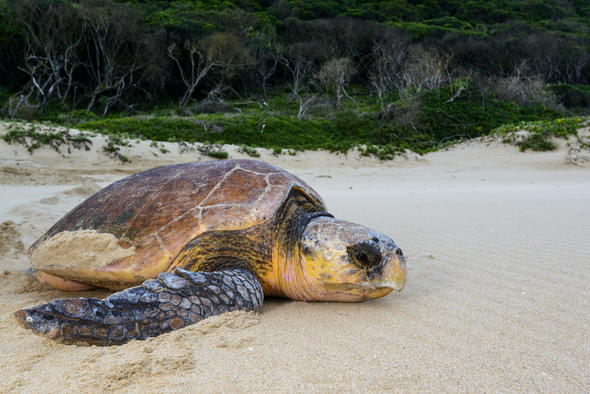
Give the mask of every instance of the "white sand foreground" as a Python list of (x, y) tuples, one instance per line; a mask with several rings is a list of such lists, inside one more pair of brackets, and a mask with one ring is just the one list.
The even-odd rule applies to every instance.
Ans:
[[(128, 174), (158, 165), (206, 159), (200, 152), (166, 144), (171, 153), (163, 154), (145, 142), (124, 150), (132, 162), (124, 165), (102, 154), (103, 137), (94, 137), (92, 150), (60, 154), (46, 147), (30, 155), (23, 147), (0, 143), (0, 391), (35, 392), (173, 391), (194, 392), (244, 391), (287, 392), (448, 391), (590, 392), (590, 165), (580, 160), (578, 165), (565, 164), (565, 149), (547, 153), (523, 153), (499, 143), (471, 142), (421, 157), (410, 154), (387, 163), (350, 153), (346, 156), (314, 151), (277, 157), (264, 151), (262, 159), (283, 167), (308, 181), (325, 199), (334, 216), (373, 227), (391, 236), (403, 248), (408, 260), (408, 280), (406, 290), (378, 300), (356, 304), (299, 302), (268, 298), (259, 314), (236, 313), (210, 318), (198, 324), (159, 337), (108, 348), (64, 345), (31, 334), (17, 326), (11, 314), (17, 309), (71, 295), (46, 288), (25, 274), (29, 264), (24, 250), (66, 212), (101, 187)], [(92, 291), (74, 295), (105, 297), (106, 291)], [(246, 157), (229, 147), (231, 158)]]

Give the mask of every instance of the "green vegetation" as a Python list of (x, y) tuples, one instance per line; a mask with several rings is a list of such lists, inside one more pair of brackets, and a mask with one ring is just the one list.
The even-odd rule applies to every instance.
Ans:
[[(566, 21), (570, 22), (569, 29), (576, 24), (588, 25), (588, 21), (582, 18), (590, 15), (590, 6), (582, 1), (561, 2), (553, 1), (530, 1), (508, 2), (500, 0), (483, 1), (479, 0), (469, 1), (434, 1), (420, 2), (403, 0), (387, 1), (376, 1), (372, 0), (356, 1), (290, 0), (281, 3), (283, 13), (288, 9), (292, 15), (297, 15), (304, 19), (329, 18), (346, 16), (383, 22), (408, 22), (420, 23), (426, 26), (435, 26), (451, 29), (460, 29), (470, 31), (477, 31), (483, 25), (508, 22), (515, 19), (524, 20), (542, 25), (551, 20), (560, 20), (561, 24), (552, 28), (568, 30)], [(251, 6), (262, 3), (253, 1), (246, 3)], [(232, 2), (237, 5), (245, 2)]]
[(397, 106), (394, 118), (407, 117), (406, 111), (415, 118), (405, 123), (388, 119), (374, 103), (359, 101), (359, 111), (343, 110), (327, 116), (299, 120), (291, 114), (294, 109), (276, 103), (279, 113), (263, 112), (256, 107), (244, 108), (240, 114), (205, 114), (183, 117), (174, 116), (136, 117), (111, 117), (69, 124), (76, 127), (108, 134), (120, 134), (131, 138), (148, 139), (154, 141), (179, 141), (242, 145), (242, 150), (253, 157), (258, 157), (255, 148), (275, 149), (275, 154), (281, 154), (283, 149), (294, 151), (310, 149), (323, 149), (331, 151), (345, 152), (357, 146), (366, 146), (361, 151), (366, 155), (374, 155), (383, 159), (390, 159), (405, 149), (411, 149), (420, 153), (428, 152), (457, 141), (489, 134), (493, 130), (503, 124), (535, 119), (553, 119), (562, 115), (558, 111), (542, 107), (524, 107), (492, 98), (482, 99), (482, 93), (472, 83), (462, 83), (463, 91), (458, 96), (456, 85), (445, 87), (435, 91), (425, 91), (415, 94), (413, 100), (419, 103), (418, 108), (407, 108), (401, 100), (393, 101)]
[[(204, 153), (225, 158), (228, 153), (210, 146), (229, 143), (239, 145), (246, 154), (259, 158), (258, 147), (271, 149), (277, 154), (291, 154), (307, 148), (344, 152), (357, 146), (363, 154), (389, 159), (409, 148), (421, 154), (461, 140), (487, 135), (502, 125), (530, 121), (549, 121), (590, 113), (590, 7), (582, 0), (465, 1), (291, 0), (270, 1), (152, 0), (135, 1), (0, 0), (0, 114), (10, 119), (41, 120), (109, 135), (105, 152), (123, 160), (120, 150), (127, 139), (151, 139), (162, 154), (169, 152), (161, 142), (202, 142), (208, 147)], [(75, 143), (62, 134), (39, 136), (33, 131), (27, 135), (14, 132), (4, 139), (25, 144), (31, 152), (42, 144)], [(517, 142), (522, 149), (550, 149), (555, 131), (537, 132)]]
[(372, 145), (361, 147), (361, 154), (364, 156), (369, 156), (373, 155), (377, 157), (382, 160), (391, 160), (398, 154), (403, 152), (399, 147), (389, 144), (387, 145)]
[(37, 125), (33, 124), (26, 126), (16, 123), (9, 126), (9, 131), (1, 137), (8, 143), (21, 143), (31, 153), (37, 149), (44, 145), (48, 145), (59, 153), (61, 145), (72, 146), (79, 149), (81, 148), (89, 150), (91, 142), (85, 135), (72, 135), (68, 132), (64, 130), (58, 130), (38, 131)]
[(108, 134), (107, 144), (103, 147), (103, 151), (108, 155), (123, 162), (129, 162), (128, 157), (120, 153), (121, 147), (126, 147), (131, 145), (123, 136), (115, 134)]
[(151, 147), (158, 148), (161, 153), (164, 154), (169, 153), (169, 150), (165, 148), (166, 147), (162, 144), (158, 144), (156, 141), (152, 141), (150, 145)]
[(214, 150), (212, 150), (207, 152), (207, 155), (214, 158), (221, 159), (227, 159), (229, 155), (228, 152), (224, 151)]
[(522, 122), (505, 125), (494, 130), (494, 133), (503, 136), (503, 142), (515, 145), (523, 152), (529, 149), (536, 151), (547, 151), (554, 150), (558, 147), (552, 139), (555, 138), (569, 139), (569, 137), (575, 137), (579, 142), (581, 147), (585, 149), (590, 148), (584, 137), (578, 134), (578, 129), (582, 127), (590, 124), (590, 118), (574, 117), (568, 118), (560, 118), (550, 121), (542, 121)]
[(555, 84), (550, 86), (551, 89), (561, 103), (562, 103), (568, 108), (576, 108), (580, 110), (580, 112), (588, 112), (590, 108), (590, 85)]
[(254, 148), (247, 145), (241, 145), (242, 151), (251, 157), (260, 157), (260, 153)]

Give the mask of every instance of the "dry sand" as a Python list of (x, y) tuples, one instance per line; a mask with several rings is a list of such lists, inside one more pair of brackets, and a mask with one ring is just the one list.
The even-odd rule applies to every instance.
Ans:
[[(98, 136), (90, 152), (75, 150), (61, 155), (46, 147), (31, 155), (22, 147), (0, 143), (0, 391), (46, 392), (161, 391), (213, 392), (224, 391), (519, 391), (590, 392), (590, 166), (580, 158), (577, 165), (567, 164), (565, 149), (549, 153), (524, 153), (496, 142), (471, 142), (420, 158), (411, 154), (387, 163), (350, 153), (346, 156), (314, 151), (277, 157), (265, 151), (262, 158), (295, 173), (310, 183), (324, 197), (335, 216), (367, 225), (389, 234), (408, 255), (408, 280), (406, 290), (378, 300), (356, 304), (294, 302), (268, 298), (259, 314), (236, 313), (210, 318), (198, 324), (159, 337), (115, 347), (81, 347), (61, 344), (33, 335), (17, 326), (11, 314), (17, 309), (71, 295), (46, 288), (25, 274), (30, 264), (24, 250), (67, 211), (101, 187), (132, 172), (164, 164), (206, 159), (199, 151), (166, 144), (171, 153), (164, 154), (144, 141), (124, 150), (132, 162), (124, 165), (104, 155), (100, 148), (105, 139)], [(92, 291), (75, 295), (105, 297), (107, 291)], [(232, 147), (230, 157), (245, 157)]]

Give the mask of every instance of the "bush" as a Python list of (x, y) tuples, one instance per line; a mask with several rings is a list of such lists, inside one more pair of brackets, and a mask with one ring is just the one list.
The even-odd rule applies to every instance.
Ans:
[[(392, 146), (424, 153), (444, 145), (465, 139), (485, 135), (502, 124), (513, 123), (521, 120), (552, 119), (560, 116), (559, 112), (541, 106), (533, 107), (523, 107), (489, 97), (468, 79), (463, 79), (436, 90), (425, 90), (413, 93), (408, 104), (406, 94), (389, 106), (388, 116), (379, 116), (378, 106), (371, 104), (362, 106), (369, 113), (363, 114), (349, 110), (342, 110), (328, 117), (316, 117), (309, 120), (301, 120), (285, 114), (272, 114), (255, 109), (237, 114), (204, 114), (194, 117), (125, 117), (121, 118), (113, 117), (77, 123), (76, 127), (106, 133), (123, 134), (129, 137), (161, 141), (201, 142), (215, 144), (235, 144), (249, 147), (241, 149), (247, 153), (254, 148), (304, 150), (317, 149), (344, 152), (356, 146)], [(368, 150), (371, 154), (384, 157), (387, 153)]]
[(419, 130), (422, 134), (422, 141), (416, 141), (416, 144), (424, 149), (432, 149), (437, 145), (485, 135), (489, 134), (492, 130), (505, 123), (512, 123), (522, 120), (545, 119), (552, 119), (560, 116), (560, 112), (541, 106), (518, 106), (513, 103), (500, 101), (492, 97), (489, 97), (470, 81), (458, 97), (456, 94), (458, 90), (455, 84), (441, 89), (437, 92), (429, 91), (425, 93), (422, 99), (422, 110), (419, 117)]
[(363, 156), (370, 156), (372, 155), (377, 157), (382, 160), (392, 160), (395, 156), (404, 152), (404, 151), (400, 146), (396, 146), (389, 144), (387, 145), (371, 145), (363, 147), (360, 151)]
[(221, 151), (214, 150), (207, 152), (207, 155), (214, 158), (221, 159), (227, 159), (229, 156), (228, 152), (224, 151)]
[(242, 145), (241, 147), (243, 152), (252, 157), (260, 157), (260, 154), (256, 149), (246, 145)]
[(536, 151), (549, 151), (557, 149), (557, 145), (551, 138), (560, 138), (567, 139), (571, 136), (578, 137), (578, 128), (582, 127), (588, 123), (585, 119), (578, 117), (572, 117), (570, 118), (560, 118), (549, 121), (544, 121), (522, 122), (504, 125), (494, 130), (494, 133), (503, 137), (503, 142), (517, 146), (523, 152), (529, 149)]
[(550, 88), (554, 94), (558, 97), (559, 102), (568, 108), (585, 108), (588, 112), (590, 109), (590, 85), (582, 85), (560, 84), (555, 84), (550, 86)]

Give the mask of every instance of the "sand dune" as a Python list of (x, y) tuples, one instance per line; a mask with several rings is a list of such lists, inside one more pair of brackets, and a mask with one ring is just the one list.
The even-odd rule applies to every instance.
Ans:
[[(99, 148), (104, 141), (99, 135), (90, 152), (74, 150), (62, 155), (46, 147), (30, 155), (24, 148), (0, 143), (0, 391), (187, 391), (191, 392), (244, 391), (515, 391), (590, 392), (590, 172), (587, 162), (576, 165), (568, 164), (565, 149), (547, 153), (523, 153), (494, 141), (474, 141), (421, 157), (411, 154), (386, 163), (354, 153), (343, 155), (314, 152), (276, 156), (264, 151), (261, 158), (289, 170), (309, 182), (325, 199), (333, 215), (367, 225), (390, 235), (408, 255), (408, 282), (405, 290), (378, 300), (356, 304), (294, 302), (268, 298), (259, 314), (233, 313), (208, 319), (200, 323), (159, 337), (109, 348), (68, 346), (37, 337), (17, 326), (11, 315), (16, 309), (70, 295), (46, 288), (29, 277), (25, 271), (30, 265), (24, 250), (58, 218), (101, 187), (132, 172), (162, 164), (206, 159), (198, 150), (179, 151), (178, 145), (166, 144), (171, 153), (163, 154), (144, 141), (125, 150), (132, 162), (124, 165), (104, 155)], [(107, 291), (92, 291), (78, 295), (103, 297)], [(246, 157), (235, 148), (229, 148), (231, 157)]]

